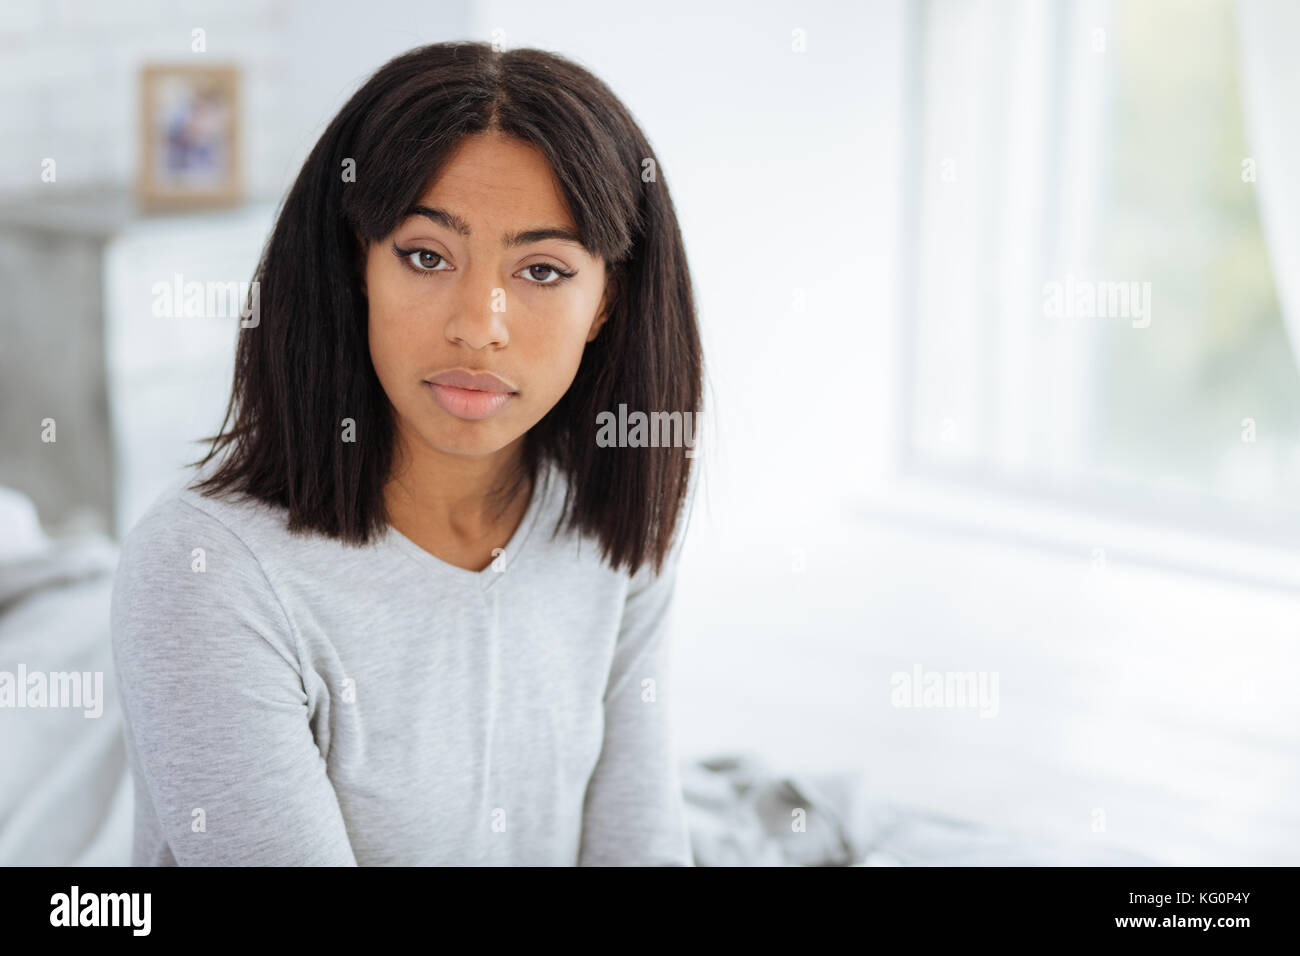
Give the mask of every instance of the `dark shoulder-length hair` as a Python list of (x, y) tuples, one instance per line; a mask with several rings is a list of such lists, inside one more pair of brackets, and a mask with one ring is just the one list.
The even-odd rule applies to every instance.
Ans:
[[(322, 134), (284, 201), (255, 273), (259, 321), (239, 331), (232, 392), (222, 425), (199, 466), (226, 450), (217, 470), (193, 487), (208, 495), (234, 491), (284, 507), (290, 531), (314, 531), (361, 546), (383, 532), (388, 522), (383, 493), (395, 455), (393, 412), (369, 358), (366, 303), (360, 285), (365, 244), (391, 234), (465, 135), (495, 129), (536, 146), (548, 160), (586, 247), (605, 261), (612, 295), (609, 317), (585, 352), (571, 388), (525, 438), (525, 464), (534, 479), (543, 461), (558, 466), (568, 483), (561, 523), (596, 538), (607, 563), (633, 573), (646, 563), (658, 570), (673, 545), (689, 489), (691, 460), (681, 447), (598, 447), (597, 415), (629, 411), (700, 414), (702, 358), (692, 287), (676, 214), (655, 153), (627, 109), (601, 80), (567, 59), (536, 49), (495, 50), (484, 42), (448, 42), (418, 47), (386, 63), (355, 93)], [(355, 441), (341, 441), (345, 417), (354, 420)]]

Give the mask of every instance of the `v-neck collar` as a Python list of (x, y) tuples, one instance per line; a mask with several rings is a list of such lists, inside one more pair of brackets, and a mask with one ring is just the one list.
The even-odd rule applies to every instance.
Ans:
[(468, 585), (476, 585), (486, 590), (496, 583), (519, 557), (542, 511), (545, 500), (549, 497), (554, 476), (548, 464), (538, 469), (537, 479), (530, 491), (530, 501), (523, 517), (503, 550), (504, 561), (499, 564), (497, 558), (481, 571), (474, 571), (448, 563), (423, 548), (391, 525), (387, 526), (384, 542), (405, 553), (427, 571), (446, 579)]

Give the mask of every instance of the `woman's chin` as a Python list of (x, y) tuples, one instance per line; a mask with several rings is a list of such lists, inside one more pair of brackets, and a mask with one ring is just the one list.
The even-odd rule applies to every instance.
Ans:
[(496, 454), (506, 449), (522, 436), (483, 421), (457, 422), (451, 427), (441, 426), (428, 439), (429, 445), (446, 454), (473, 456), (483, 456)]

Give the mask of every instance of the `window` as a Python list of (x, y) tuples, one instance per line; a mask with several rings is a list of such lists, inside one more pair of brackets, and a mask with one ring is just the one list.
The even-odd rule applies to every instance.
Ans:
[(1260, 223), (1244, 119), (1233, 7), (1230, 0), (1182, 3), (1171, 0), (1047, 3), (930, 2), (920, 6), (907, 205), (916, 225), (904, 255), (912, 273), (904, 300), (904, 460), (909, 471), (1229, 534), (1282, 538), (1300, 526), (1300, 418), (1300, 378), (1282, 321)]

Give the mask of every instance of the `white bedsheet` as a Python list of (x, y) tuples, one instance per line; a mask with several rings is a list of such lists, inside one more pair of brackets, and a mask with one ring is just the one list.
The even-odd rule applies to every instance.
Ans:
[(0, 552), (0, 671), (17, 674), (81, 672), (99, 676), (102, 713), (88, 717), (84, 708), (0, 706), (0, 865), (129, 865), (133, 795), (121, 732), (120, 711), (112, 677), (109, 606), (117, 548), (103, 536), (85, 536), (70, 540), (48, 540), (31, 517), (30, 503), (5, 488), (0, 496), (0, 526), (6, 544)]

